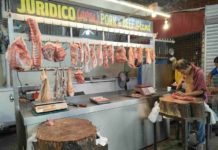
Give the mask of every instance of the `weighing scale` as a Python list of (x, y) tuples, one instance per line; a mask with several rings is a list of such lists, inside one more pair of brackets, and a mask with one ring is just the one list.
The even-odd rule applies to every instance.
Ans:
[(36, 101), (32, 102), (33, 109), (34, 109), (36, 113), (42, 113), (54, 111), (67, 109), (68, 107), (67, 103), (63, 100), (52, 100), (54, 101), (46, 102), (40, 101)]

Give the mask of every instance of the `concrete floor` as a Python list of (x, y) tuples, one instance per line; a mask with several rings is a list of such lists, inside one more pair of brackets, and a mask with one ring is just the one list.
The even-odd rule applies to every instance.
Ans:
[[(0, 150), (17, 150), (16, 141), (17, 143), (16, 137), (16, 133), (15, 128), (10, 128), (9, 130), (4, 133), (0, 132)], [(174, 137), (173, 136), (168, 139), (159, 143), (158, 144), (158, 150), (182, 150), (182, 147), (179, 141), (174, 139), (176, 138)], [(215, 135), (213, 132), (210, 141), (210, 150), (218, 150), (218, 136), (215, 136)], [(153, 150), (153, 147), (151, 146), (145, 149), (146, 150)]]

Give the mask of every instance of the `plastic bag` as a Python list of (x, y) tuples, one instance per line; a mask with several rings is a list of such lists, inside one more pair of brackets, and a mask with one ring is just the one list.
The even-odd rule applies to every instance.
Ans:
[(210, 112), (210, 124), (216, 124), (216, 123), (218, 120), (218, 118), (215, 112), (210, 108), (208, 104), (204, 103), (205, 109), (207, 112)]
[(162, 117), (161, 119), (159, 118), (159, 114), (160, 110), (159, 103), (156, 101), (153, 108), (152, 109), (151, 113), (149, 114), (148, 119), (153, 123), (155, 123), (157, 120), (162, 120)]

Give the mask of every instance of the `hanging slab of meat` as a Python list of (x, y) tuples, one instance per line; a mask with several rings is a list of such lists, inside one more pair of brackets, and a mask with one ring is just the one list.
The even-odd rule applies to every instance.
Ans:
[(82, 43), (79, 43), (81, 44), (77, 44), (79, 45), (78, 48), (78, 59), (81, 63), (82, 65), (84, 62), (84, 51), (82, 47), (83, 47)]
[(103, 66), (104, 68), (108, 68), (109, 67), (108, 58), (108, 52), (107, 45), (103, 45), (102, 49), (103, 59)]
[(32, 43), (32, 52), (33, 66), (38, 69), (39, 68), (41, 67), (42, 61), (42, 48), (41, 33), (39, 29), (38, 25), (36, 21), (30, 18), (28, 18), (27, 21), (27, 23), (30, 29), (30, 36)]
[(117, 47), (116, 51), (115, 52), (115, 61), (118, 63), (125, 63), (127, 61), (126, 52), (126, 51), (124, 47), (119, 47), (121, 46)]
[(55, 62), (59, 62), (64, 60), (66, 55), (66, 52), (62, 46), (62, 44), (61, 43), (57, 43), (55, 44), (56, 48), (54, 55), (54, 60)]
[(46, 102), (51, 101), (52, 97), (51, 98), (50, 87), (48, 78), (47, 71), (43, 69), (42, 74), (41, 72), (41, 77), (40, 77), (42, 81), (42, 83), (40, 93), (38, 99), (44, 102)]
[(90, 46), (89, 44), (90, 50), (90, 54), (91, 60), (90, 58), (91, 64), (92, 69), (93, 69), (97, 67), (97, 59), (95, 49), (95, 45), (91, 44)]
[(44, 59), (49, 60), (47, 61), (52, 61), (56, 62), (63, 61), (65, 59), (66, 53), (64, 49), (60, 43), (54, 43), (48, 42), (42, 47), (42, 51)]
[(113, 65), (114, 63), (114, 47), (111, 45), (109, 45), (108, 48), (108, 58)]
[(62, 100), (66, 94), (67, 87), (65, 86), (67, 86), (65, 80), (65, 75), (64, 70), (61, 70), (57, 69), (55, 73), (55, 78), (54, 93), (54, 98), (56, 99), (60, 99)]
[(84, 56), (85, 68), (85, 72), (90, 72), (89, 64), (90, 60), (90, 52), (89, 45), (86, 43), (84, 43), (83, 46), (84, 52)]
[(96, 53), (98, 66), (102, 66), (103, 64), (103, 59), (102, 46), (99, 44), (95, 46), (96, 50)]
[(56, 48), (54, 43), (48, 42), (42, 47), (42, 51), (44, 59), (48, 60), (49, 61), (54, 61), (54, 55)]
[(130, 47), (128, 53), (128, 64), (130, 68), (135, 68), (135, 59), (134, 52), (132, 47)]
[(150, 51), (151, 61), (154, 62), (156, 57), (155, 52), (155, 50), (154, 49), (150, 49)]
[(77, 70), (74, 75), (74, 76), (77, 81), (77, 83), (82, 84), (85, 82), (84, 76), (82, 71), (81, 70)]
[(151, 51), (150, 48), (146, 48), (145, 50), (146, 56), (146, 62), (147, 64), (151, 64), (152, 60), (151, 59), (151, 53), (150, 55)]
[(32, 66), (33, 63), (31, 58), (29, 54), (25, 43), (22, 37), (19, 37), (15, 39), (8, 48), (6, 54), (6, 58), (9, 64), (11, 69), (18, 70), (30, 70)]
[(71, 55), (71, 63), (74, 67), (75, 66), (77, 65), (78, 58), (77, 54), (78, 55), (79, 44), (77, 43), (72, 43), (71, 45), (70, 43)]
[(139, 48), (136, 50), (137, 56), (136, 60), (137, 58), (137, 66), (142, 64), (143, 62), (143, 48)]
[(71, 97), (73, 97), (75, 93), (75, 91), (73, 87), (72, 80), (72, 70), (69, 68), (68, 67), (67, 74), (67, 95)]

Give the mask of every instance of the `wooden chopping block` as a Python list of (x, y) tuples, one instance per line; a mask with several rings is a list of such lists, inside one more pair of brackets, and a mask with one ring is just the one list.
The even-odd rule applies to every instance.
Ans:
[(161, 112), (168, 115), (179, 117), (188, 118), (186, 117), (191, 117), (191, 110), (190, 105), (188, 101), (184, 101), (175, 99), (173, 99), (171, 95), (168, 95), (166, 96), (158, 98), (160, 99), (160, 112)]
[(37, 134), (36, 136), (38, 143), (37, 143), (39, 150), (67, 150), (71, 149), (88, 150), (86, 149), (92, 150), (96, 149), (96, 127), (92, 125), (92, 123), (87, 120), (72, 118), (66, 118), (62, 119), (54, 120), (52, 124), (47, 122), (45, 122), (40, 125), (39, 126), (37, 130)]
[(204, 117), (205, 116), (205, 112), (204, 101), (202, 100), (195, 100), (197, 101), (192, 101), (190, 102), (191, 108), (192, 117)]

